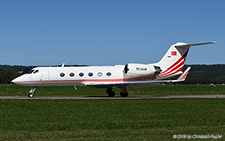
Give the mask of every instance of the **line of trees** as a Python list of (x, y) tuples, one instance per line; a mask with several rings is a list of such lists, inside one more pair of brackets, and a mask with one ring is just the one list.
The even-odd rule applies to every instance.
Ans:
[(186, 80), (183, 82), (186, 84), (225, 84), (225, 65), (219, 64), (215, 65), (186, 65), (184, 68), (184, 69), (189, 66), (192, 67), (188, 75)]
[(12, 80), (17, 77), (27, 72), (32, 68), (34, 67), (32, 66), (16, 66), (4, 65), (0, 65), (0, 84), (7, 84), (11, 83)]
[[(225, 65), (217, 64), (219, 65), (185, 65), (184, 67), (184, 71), (188, 66), (192, 67), (192, 68), (189, 73), (187, 79), (181, 84), (225, 84)], [(32, 68), (36, 66), (14, 66), (4, 65), (0, 65), (0, 84), (8, 84), (16, 77), (27, 72)]]
[(1, 83), (5, 83), (9, 84), (11, 81), (13, 79), (18, 76), (19, 76), (19, 73), (15, 71), (8, 70), (0, 69), (0, 83), (3, 84)]

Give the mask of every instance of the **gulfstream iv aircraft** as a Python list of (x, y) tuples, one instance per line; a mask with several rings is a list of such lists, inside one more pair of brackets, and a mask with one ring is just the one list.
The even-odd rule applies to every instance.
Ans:
[[(115, 96), (115, 94), (112, 90), (113, 87), (118, 87), (122, 89), (120, 93), (121, 97), (128, 97), (127, 88), (128, 86), (137, 87), (147, 87), (153, 85), (162, 83), (179, 82), (184, 81), (186, 77), (190, 70), (189, 66), (183, 73), (182, 70), (190, 47), (195, 46), (216, 43), (214, 42), (210, 42), (193, 44), (189, 44), (178, 42), (170, 47), (169, 49), (163, 57), (158, 63), (148, 64), (141, 64), (129, 63), (125, 65), (105, 66), (97, 66), (75, 67), (64, 67), (64, 63), (61, 67), (38, 67), (34, 68), (27, 73), (12, 80), (13, 83), (20, 85), (27, 86), (31, 86), (31, 91), (30, 89), (28, 97), (33, 97), (37, 86), (74, 86), (76, 89), (76, 86), (85, 86), (99, 88), (106, 88), (107, 95), (111, 97)], [(178, 75), (182, 75), (175, 80), (169, 80), (168, 78)]]

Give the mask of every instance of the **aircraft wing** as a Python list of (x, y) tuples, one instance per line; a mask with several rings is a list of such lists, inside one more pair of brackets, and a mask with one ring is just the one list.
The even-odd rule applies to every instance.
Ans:
[(188, 67), (185, 71), (178, 79), (174, 80), (157, 80), (143, 81), (139, 81), (123, 82), (113, 82), (109, 83), (103, 82), (101, 83), (97, 82), (99, 83), (88, 82), (83, 85), (85, 85), (91, 87), (103, 88), (112, 87), (118, 87), (124, 85), (129, 85), (133, 86), (137, 85), (141, 86), (141, 85), (145, 86), (149, 86), (156, 85), (162, 83), (168, 83), (181, 82), (185, 80), (191, 68), (192, 67)]

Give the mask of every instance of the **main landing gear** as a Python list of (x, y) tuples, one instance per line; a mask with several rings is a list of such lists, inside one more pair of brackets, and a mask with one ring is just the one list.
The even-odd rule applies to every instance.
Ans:
[(128, 93), (126, 89), (128, 88), (126, 86), (122, 86), (121, 88), (121, 92), (120, 93), (121, 97), (127, 97), (128, 95)]
[(29, 92), (28, 97), (31, 98), (34, 96), (34, 93), (36, 89), (36, 87), (31, 87), (31, 90)]
[(109, 97), (114, 97), (115, 96), (115, 92), (111, 90), (113, 89), (112, 88), (108, 88), (106, 91), (106, 93), (107, 93)]
[[(121, 88), (121, 92), (120, 93), (121, 97), (127, 97), (128, 96), (127, 87), (126, 86), (122, 86)], [(115, 96), (115, 92), (113, 90), (112, 92), (112, 87), (111, 87), (107, 89), (106, 92), (107, 93), (109, 97), (114, 97)]]

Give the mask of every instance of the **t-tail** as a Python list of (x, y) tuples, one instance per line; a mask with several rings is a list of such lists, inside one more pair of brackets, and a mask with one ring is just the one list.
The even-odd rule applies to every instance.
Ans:
[(180, 42), (177, 43), (171, 46), (164, 56), (156, 65), (160, 67), (161, 69), (161, 73), (156, 77), (159, 79), (164, 79), (173, 76), (178, 75), (183, 73), (182, 71), (188, 52), (190, 47), (201, 45), (212, 44), (216, 42), (196, 43), (198, 44), (188, 44)]

